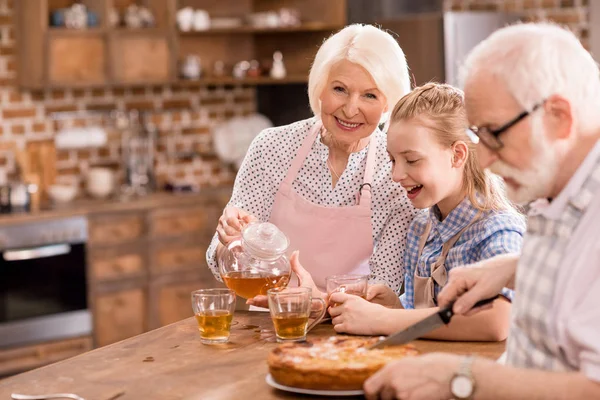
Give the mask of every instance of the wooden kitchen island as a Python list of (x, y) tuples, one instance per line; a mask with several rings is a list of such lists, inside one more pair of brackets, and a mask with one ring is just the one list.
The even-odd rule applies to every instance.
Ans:
[[(209, 346), (201, 344), (195, 320), (190, 318), (58, 363), (0, 381), (0, 399), (10, 399), (11, 393), (34, 394), (63, 393), (74, 393), (88, 400), (98, 400), (185, 399), (190, 400), (251, 399), (256, 400), (301, 398), (308, 399), (309, 397), (279, 391), (267, 385), (264, 380), (268, 370), (266, 362), (267, 354), (276, 346), (269, 314), (265, 312), (237, 312), (234, 317), (231, 339), (229, 344)], [(486, 343), (415, 341), (415, 346), (422, 352), (444, 351), (460, 354), (475, 354), (496, 359), (504, 351), (505, 343)], [(330, 324), (323, 323), (309, 333), (309, 337), (329, 336), (335, 334)]]

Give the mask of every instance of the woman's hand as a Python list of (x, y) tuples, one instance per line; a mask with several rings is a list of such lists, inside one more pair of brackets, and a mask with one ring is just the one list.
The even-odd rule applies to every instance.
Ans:
[[(296, 251), (291, 254), (290, 261), (292, 271), (298, 276), (299, 286), (311, 289), (313, 298), (321, 298), (326, 300), (326, 294), (319, 290), (314, 282), (310, 273), (304, 269), (299, 260), (299, 251)], [(246, 301), (246, 304), (261, 307), (268, 308), (268, 303), (267, 296), (260, 295)]]
[(299, 283), (297, 284), (301, 287), (311, 288), (312, 292), (312, 298), (321, 298), (325, 300), (327, 297), (326, 293), (321, 292), (317, 287), (310, 273), (301, 265), (299, 257), (299, 251), (294, 251), (290, 258), (290, 262), (292, 271), (297, 275)]
[(386, 330), (385, 326), (386, 316), (389, 309), (377, 304), (371, 303), (358, 296), (340, 292), (336, 292), (331, 294), (329, 302), (336, 305), (329, 308), (329, 313), (332, 318), (332, 323), (336, 332), (363, 335), (375, 335), (382, 334)]
[(222, 216), (219, 219), (218, 225), (216, 229), (220, 243), (224, 246), (228, 246), (232, 241), (238, 239), (241, 235), (242, 227), (257, 220), (257, 218), (243, 210), (236, 207), (229, 206), (224, 209)]
[(367, 291), (367, 296), (366, 298), (369, 302), (382, 305), (389, 308), (402, 308), (401, 301), (400, 303), (399, 296), (392, 289), (387, 286), (383, 284), (376, 284), (374, 285), (369, 285)]

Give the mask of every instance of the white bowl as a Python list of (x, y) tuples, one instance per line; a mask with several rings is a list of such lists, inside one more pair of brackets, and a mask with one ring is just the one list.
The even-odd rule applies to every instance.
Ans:
[(59, 203), (66, 203), (72, 201), (75, 197), (77, 193), (77, 186), (73, 185), (55, 184), (48, 187), (48, 193), (50, 197), (54, 202)]

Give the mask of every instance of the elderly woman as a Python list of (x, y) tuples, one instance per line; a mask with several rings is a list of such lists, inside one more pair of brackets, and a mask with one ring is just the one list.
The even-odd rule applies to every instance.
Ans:
[(207, 252), (207, 262), (214, 275), (220, 280), (216, 257), (230, 242), (239, 236), (242, 223), (256, 220), (272, 222), (289, 237), (291, 250), (300, 250), (303, 267), (298, 265), (297, 255), (292, 257), (292, 264), (301, 280), (312, 280), (322, 292), (325, 286), (325, 277), (334, 274), (357, 273), (370, 274), (370, 283), (384, 284), (397, 291), (401, 285), (403, 274), (402, 262), (406, 232), (415, 212), (400, 185), (393, 184), (391, 177), (391, 166), (386, 150), (386, 136), (378, 127), (386, 123), (391, 109), (411, 88), (404, 53), (392, 36), (376, 27), (356, 24), (346, 27), (326, 40), (317, 53), (309, 76), (308, 91), (310, 104), (315, 117), (263, 131), (254, 140), (237, 175), (231, 199), (220, 219), (216, 234)]

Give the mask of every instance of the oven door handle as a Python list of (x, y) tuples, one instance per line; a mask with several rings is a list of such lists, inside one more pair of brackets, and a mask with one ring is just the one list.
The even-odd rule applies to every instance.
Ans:
[(14, 250), (4, 251), (3, 256), (4, 260), (9, 261), (20, 261), (37, 259), (50, 257), (62, 255), (70, 253), (72, 247), (68, 244), (58, 244), (54, 245), (44, 246), (28, 249)]

